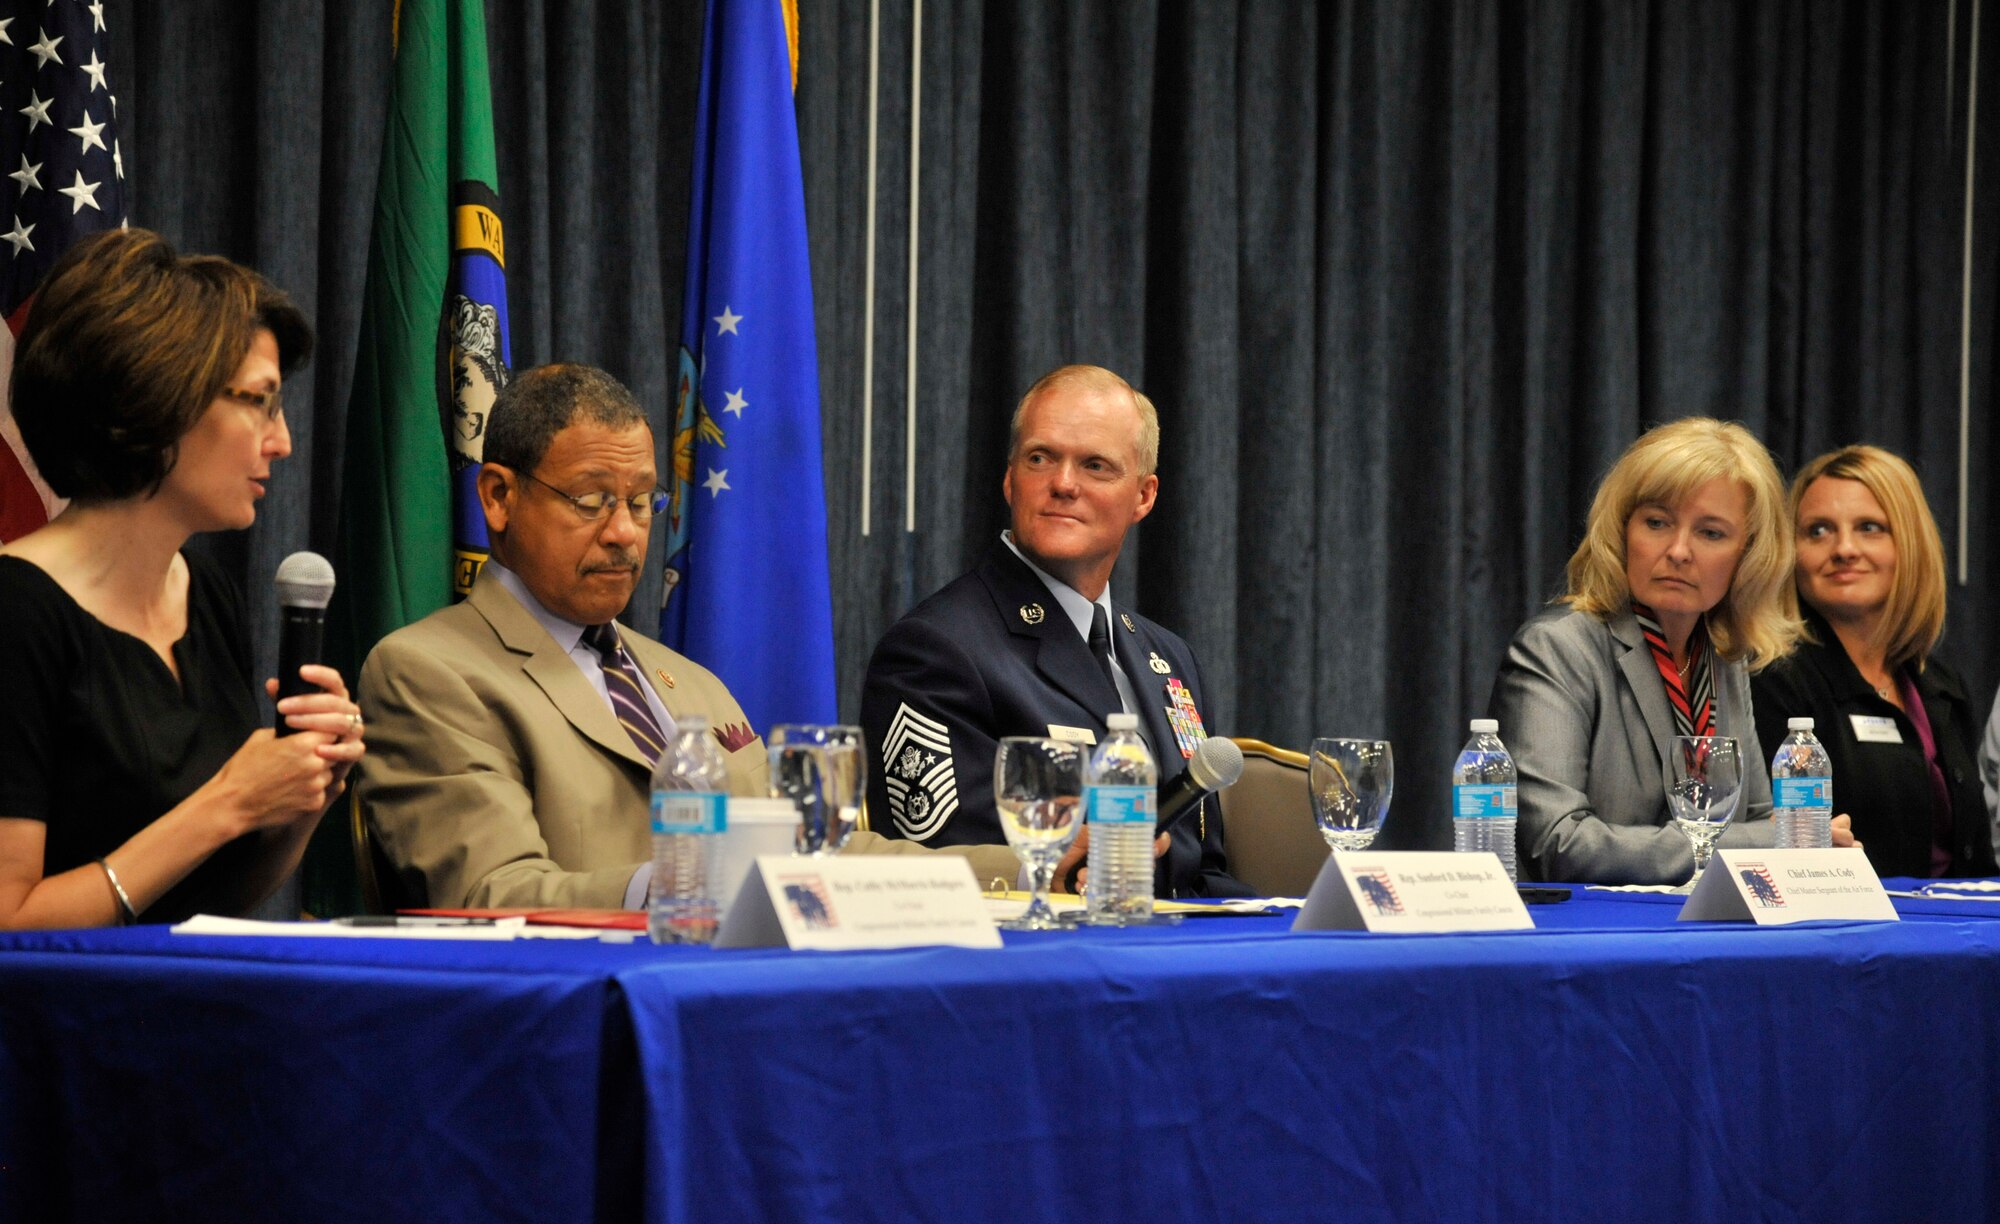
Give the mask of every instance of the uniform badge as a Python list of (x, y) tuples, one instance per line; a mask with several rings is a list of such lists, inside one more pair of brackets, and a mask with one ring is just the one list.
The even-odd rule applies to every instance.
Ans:
[(1120, 617), (1121, 622), (1128, 632), (1136, 632), (1136, 626), (1130, 614), (1121, 612)]
[(1191, 758), (1199, 744), (1208, 737), (1189, 690), (1179, 678), (1170, 678), (1163, 687), (1169, 702), (1165, 711), (1180, 751), (1184, 758)]
[(656, 669), (656, 675), (662, 682), (666, 688), (670, 690), (676, 688), (674, 678), (664, 669)]
[(1149, 668), (1158, 675), (1168, 675), (1171, 671), (1171, 665), (1156, 652), (1149, 652)]
[(919, 713), (906, 703), (901, 703), (882, 742), (882, 770), (891, 817), (899, 831), (912, 840), (923, 841), (933, 835), (958, 807), (953, 754), (949, 732), (944, 724)]
[(1038, 603), (1031, 603), (1020, 606), (1019, 614), (1024, 623), (1031, 626), (1038, 625), (1043, 621), (1045, 614), (1043, 607)]

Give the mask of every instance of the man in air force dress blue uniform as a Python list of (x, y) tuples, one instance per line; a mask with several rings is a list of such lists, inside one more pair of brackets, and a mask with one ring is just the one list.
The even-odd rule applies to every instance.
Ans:
[[(886, 633), (870, 660), (861, 716), (875, 760), (869, 776), (870, 808), (879, 831), (936, 846), (1005, 842), (991, 791), (996, 742), (1006, 735), (1039, 735), (1094, 744), (1106, 735), (1106, 715), (1122, 709), (1136, 714), (1164, 781), (1178, 774), (1205, 733), (1201, 711), (1201, 685), (1193, 654), (1180, 637), (1110, 601), (1109, 580), (1127, 531), (1151, 511), (1157, 492), (1158, 423), (1152, 404), (1120, 377), (1099, 367), (1070, 366), (1037, 381), (1016, 410), (1003, 489), (1013, 525), (982, 562), (909, 612)], [(1220, 806), (1212, 797), (1178, 824), (1156, 870), (1156, 893), (1161, 896), (1246, 896), (1223, 862)]]

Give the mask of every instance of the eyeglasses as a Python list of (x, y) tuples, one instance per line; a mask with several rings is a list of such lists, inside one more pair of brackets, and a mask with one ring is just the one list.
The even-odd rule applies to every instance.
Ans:
[(648, 492), (625, 500), (599, 490), (580, 495), (572, 495), (527, 472), (518, 473), (549, 490), (570, 503), (586, 521), (599, 521), (611, 514), (614, 506), (624, 504), (634, 522), (643, 525), (667, 508), (670, 496), (666, 490), (657, 487)]
[(274, 420), (282, 413), (283, 407), (281, 389), (264, 392), (252, 391), (225, 386), (218, 393), (218, 397), (258, 408), (264, 411), (268, 419)]

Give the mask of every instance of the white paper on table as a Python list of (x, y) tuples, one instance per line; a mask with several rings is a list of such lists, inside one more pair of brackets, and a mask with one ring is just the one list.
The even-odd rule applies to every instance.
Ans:
[(266, 937), (366, 938), (506, 941), (520, 937), (527, 924), (524, 917), (500, 918), (489, 924), (430, 926), (353, 926), (330, 922), (273, 922), (200, 914), (170, 928), (172, 934)]

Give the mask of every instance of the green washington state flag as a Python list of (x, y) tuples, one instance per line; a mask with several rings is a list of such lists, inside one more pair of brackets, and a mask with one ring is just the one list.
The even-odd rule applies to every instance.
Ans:
[[(464, 596), (487, 555), (488, 542), (474, 487), (489, 408), (506, 379), (510, 360), (507, 301), (483, 5), (477, 0), (401, 0), (397, 7), (395, 76), (377, 193), (346, 446), (336, 563), (338, 585), (329, 613), (328, 656), (352, 688), (368, 652), (383, 636)], [(329, 812), (305, 858), (302, 904), (320, 917), (356, 912), (363, 904), (354, 856), (352, 797)]]

